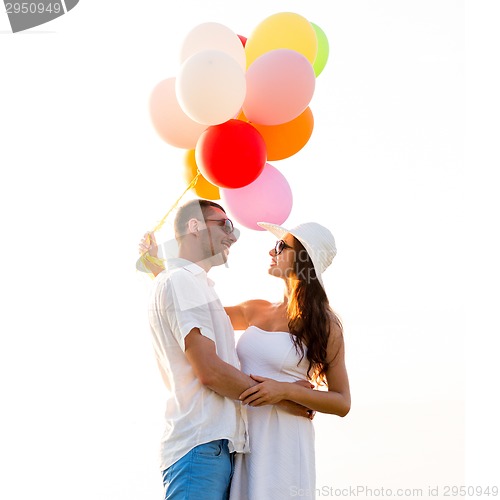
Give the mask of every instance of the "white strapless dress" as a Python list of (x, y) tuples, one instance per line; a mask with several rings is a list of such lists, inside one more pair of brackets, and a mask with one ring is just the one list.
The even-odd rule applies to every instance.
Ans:
[[(235, 468), (231, 486), (230, 500), (277, 500), (298, 497), (315, 498), (315, 438), (313, 422), (306, 418), (292, 415), (273, 404), (260, 407), (247, 406), (250, 443), (250, 454), (235, 454)], [(237, 350), (243, 372), (275, 379), (279, 381), (292, 382), (306, 378), (308, 363), (305, 357), (297, 366), (300, 358), (297, 353), (288, 332), (269, 332), (251, 325), (241, 336), (237, 344)]]

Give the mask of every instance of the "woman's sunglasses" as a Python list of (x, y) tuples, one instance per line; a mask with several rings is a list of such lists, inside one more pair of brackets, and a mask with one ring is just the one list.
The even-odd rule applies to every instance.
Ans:
[(274, 250), (275, 251), (275, 255), (278, 255), (282, 253), (284, 249), (289, 248), (293, 248), (287, 244), (286, 244), (284, 240), (278, 240), (276, 243)]
[(233, 233), (234, 229), (234, 225), (230, 219), (226, 218), (227, 219), (205, 219), (205, 223), (206, 222), (210, 221), (217, 222), (219, 226), (222, 226), (223, 230), (228, 234), (229, 234)]

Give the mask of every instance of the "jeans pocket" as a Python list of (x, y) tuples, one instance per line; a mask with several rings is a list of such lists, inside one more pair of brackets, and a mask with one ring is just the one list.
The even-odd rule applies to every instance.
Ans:
[(218, 457), (222, 455), (223, 449), (223, 442), (224, 441), (220, 440), (205, 443), (196, 447), (196, 455), (200, 456), (209, 457)]

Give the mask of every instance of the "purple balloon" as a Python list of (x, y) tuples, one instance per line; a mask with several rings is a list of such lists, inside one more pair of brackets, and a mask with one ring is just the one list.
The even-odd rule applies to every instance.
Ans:
[(220, 189), (221, 198), (225, 207), (227, 208), (235, 222), (250, 229), (264, 231), (257, 223), (263, 221), (278, 224), (284, 223), (290, 214), (292, 208), (293, 200), (291, 189), (287, 180), (279, 170), (268, 163), (266, 163), (262, 172), (256, 180), (242, 188), (228, 189)]

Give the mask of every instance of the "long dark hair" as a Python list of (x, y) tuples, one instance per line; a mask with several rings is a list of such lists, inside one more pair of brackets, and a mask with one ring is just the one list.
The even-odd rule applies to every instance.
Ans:
[[(293, 248), (295, 252), (294, 275), (289, 282), (291, 287), (287, 306), (288, 326), (296, 349), (302, 360), (305, 356), (309, 363), (307, 374), (310, 379), (321, 385), (326, 385), (326, 373), (329, 367), (338, 356), (343, 338), (343, 330), (341, 320), (332, 309), (325, 291), (317, 276), (311, 259), (301, 242), (294, 237)], [(341, 336), (333, 340), (338, 346), (333, 359), (328, 359), (327, 350), (330, 335), (334, 334), (330, 327), (332, 320), (337, 324)]]

